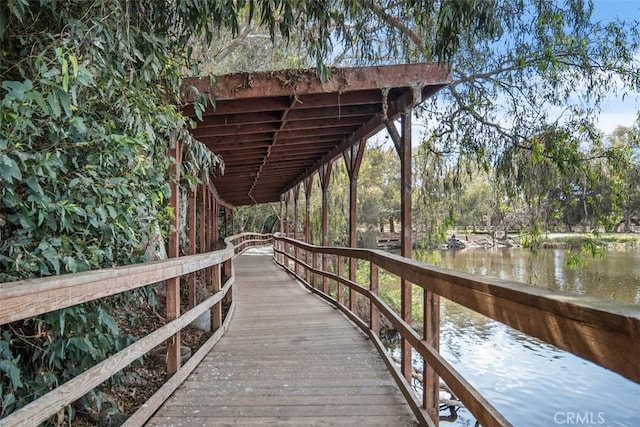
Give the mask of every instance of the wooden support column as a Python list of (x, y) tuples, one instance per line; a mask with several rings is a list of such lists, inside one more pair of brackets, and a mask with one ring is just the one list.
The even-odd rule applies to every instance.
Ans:
[[(294, 206), (294, 219), (293, 223), (294, 229), (294, 239), (299, 240), (299, 202), (300, 189), (301, 187), (299, 183), (293, 188)], [(300, 249), (296, 246), (294, 250), (294, 255), (296, 260), (295, 267), (295, 273), (299, 275), (299, 266), (298, 262), (300, 258)]]
[[(170, 173), (170, 181), (171, 195), (169, 201), (174, 210), (175, 216), (172, 223), (172, 229), (169, 236), (168, 258), (174, 258), (179, 257), (180, 204), (180, 193), (179, 188), (181, 153), (181, 149), (180, 142), (176, 140), (173, 146), (170, 150), (170, 155), (174, 160)], [(166, 313), (168, 322), (174, 320), (180, 316), (180, 277), (175, 277), (166, 281)], [(167, 372), (169, 376), (173, 375), (180, 367), (180, 348), (181, 344), (180, 335), (180, 331), (167, 341)]]
[(206, 189), (205, 198), (206, 213), (205, 218), (205, 252), (211, 251), (211, 222), (212, 218), (211, 203), (211, 194), (207, 185)]
[[(208, 230), (207, 225), (207, 217), (208, 213), (207, 206), (207, 188), (205, 182), (200, 187), (199, 207), (200, 209), (198, 217), (199, 221), (199, 253), (203, 253), (207, 252), (207, 234)], [(199, 272), (200, 279), (202, 283), (208, 283), (209, 269), (204, 269)]]
[[(412, 177), (411, 116), (410, 112), (401, 115), (401, 226), (401, 255), (407, 258), (412, 258), (412, 223), (411, 219), (412, 207), (411, 203), (412, 189)], [(403, 279), (401, 282), (401, 315), (404, 321), (411, 325), (412, 315), (412, 287), (411, 283)], [(401, 346), (402, 358), (402, 371), (406, 378), (410, 383), (412, 374), (411, 347), (407, 340), (402, 340)]]
[[(284, 221), (285, 221), (283, 234), (284, 233), (286, 237), (289, 237), (290, 230), (289, 213), (289, 203), (291, 195), (291, 191), (287, 191), (284, 196), (285, 200), (285, 214)], [(283, 252), (289, 255), (289, 246), (286, 242), (283, 246)], [(283, 260), (286, 266), (290, 267), (290, 259), (285, 256)]]
[(284, 217), (285, 213), (284, 206), (285, 195), (281, 193), (280, 198), (280, 209), (279, 228), (281, 233), (285, 233), (284, 225), (285, 223)]
[(206, 244), (207, 246), (206, 236), (207, 230), (206, 226), (207, 210), (207, 195), (206, 186), (203, 182), (200, 187), (200, 192), (201, 194), (200, 199), (199, 228), (199, 253), (204, 253), (207, 251)]
[(224, 230), (225, 238), (230, 236), (229, 231), (229, 212), (229, 208), (228, 206), (224, 206)]
[(211, 236), (212, 244), (212, 250), (218, 248), (219, 234), (219, 222), (220, 206), (212, 193), (211, 198), (212, 222), (211, 227), (212, 232)]
[[(360, 168), (366, 145), (366, 140), (362, 140), (350, 147), (350, 149), (344, 152), (343, 155), (350, 183), (349, 192), (349, 246), (353, 248), (357, 247), (357, 182)], [(357, 260), (350, 258), (349, 277), (350, 281), (356, 281)], [(356, 293), (350, 291), (349, 305), (352, 312), (356, 310)]]
[(294, 234), (294, 239), (299, 240), (299, 198), (301, 185), (297, 184), (293, 189), (294, 209), (293, 217), (294, 216), (293, 220)]
[[(412, 178), (411, 173), (412, 158), (411, 151), (411, 111), (401, 114), (401, 135), (399, 135), (393, 123), (386, 123), (389, 133), (393, 140), (401, 160), (401, 255), (408, 258), (412, 258), (412, 236), (411, 207)], [(424, 339), (438, 351), (439, 347), (439, 296), (425, 290), (423, 299), (424, 307)], [(423, 405), (433, 422), (437, 425), (439, 420), (439, 380), (434, 370), (429, 366), (425, 366), (424, 370), (423, 399)], [(407, 323), (411, 324), (411, 310), (412, 304), (411, 283), (401, 279), (401, 316)], [(411, 361), (411, 347), (404, 338), (401, 342), (401, 370), (406, 379), (410, 381), (412, 368)]]
[[(305, 212), (304, 229), (305, 241), (308, 243), (312, 243), (311, 238), (311, 194), (313, 186), (313, 175), (312, 175), (304, 179), (305, 203)], [(305, 250), (305, 262), (308, 263), (309, 261), (309, 252)], [(315, 254), (311, 254), (311, 255), (315, 262)], [(308, 272), (306, 272), (304, 277), (308, 277)], [(322, 279), (324, 283), (324, 278)]]
[[(412, 244), (411, 239), (412, 235), (411, 212), (411, 122), (410, 113), (405, 112), (401, 116), (401, 134), (399, 134), (394, 124), (387, 122), (386, 125), (400, 158), (401, 168), (401, 240), (401, 255), (408, 258), (412, 258)], [(404, 321), (411, 325), (411, 283), (401, 278), (401, 305), (400, 314)], [(401, 339), (401, 370), (406, 379), (410, 382), (412, 369), (411, 360), (411, 347), (407, 340)]]
[(357, 184), (359, 172), (366, 146), (366, 140), (362, 140), (354, 145), (348, 150), (343, 153), (346, 168), (350, 183), (349, 202), (349, 243), (350, 247), (357, 247)]
[[(322, 193), (321, 216), (321, 234), (322, 232), (321, 243), (322, 246), (328, 246), (328, 196), (333, 162), (331, 161), (323, 165), (319, 170), (319, 177)], [(323, 257), (322, 264), (322, 269), (326, 271), (327, 267), (324, 255), (321, 256)], [(322, 277), (323, 286), (323, 290), (326, 294), (327, 287), (325, 284), (326, 282)]]
[(291, 192), (287, 191), (284, 196), (285, 202), (285, 212), (284, 223), (285, 221), (283, 232), (285, 236), (289, 237), (290, 230), (289, 213), (289, 204)]
[(311, 196), (313, 188), (313, 175), (312, 175), (304, 179), (305, 201), (305, 238), (306, 242), (310, 244), (312, 243), (311, 220)]
[[(196, 204), (197, 200), (196, 196), (196, 192), (192, 190), (189, 192), (188, 205), (188, 214), (189, 236), (189, 254), (192, 255), (196, 254), (196, 230), (197, 226), (196, 221), (197, 221), (196, 214)], [(197, 305), (196, 296), (196, 273), (194, 272), (189, 274), (188, 281), (188, 303), (190, 309)]]

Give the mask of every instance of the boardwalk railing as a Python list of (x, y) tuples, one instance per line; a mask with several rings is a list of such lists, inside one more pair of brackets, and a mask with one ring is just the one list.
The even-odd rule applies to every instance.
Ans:
[[(54, 415), (160, 344), (176, 340), (180, 331), (206, 312), (211, 310), (212, 328), (213, 334), (187, 362), (135, 413), (128, 419), (126, 425), (142, 425), (193, 370), (220, 338), (224, 335), (235, 308), (233, 300), (233, 258), (250, 247), (271, 244), (272, 235), (245, 233), (225, 238), (226, 248), (222, 250), (153, 262), (72, 274), (0, 284), (0, 325), (28, 318), (83, 303), (107, 297), (174, 278), (193, 274), (199, 271), (214, 294), (168, 323), (36, 400), (0, 420), (0, 426), (14, 426), (37, 425)], [(224, 300), (230, 305), (223, 320), (222, 304)], [(167, 350), (180, 352), (180, 346), (168, 346)], [(175, 356), (179, 361), (179, 356), (168, 354), (167, 359)]]
[[(404, 319), (382, 300), (378, 294), (378, 280), (381, 269), (429, 292), (438, 295), (611, 370), (635, 382), (640, 382), (640, 310), (635, 306), (561, 293), (507, 281), (478, 277), (428, 265), (424, 263), (376, 250), (324, 247), (315, 246), (278, 235), (274, 235), (274, 260), (303, 282), (313, 291), (336, 306), (368, 335), (381, 354), (408, 402), (422, 425), (435, 425), (438, 420), (437, 401), (433, 403), (433, 389), (437, 390), (439, 376), (483, 426), (511, 425), (490, 403), (441, 356), (437, 348), (431, 345)], [(423, 359), (425, 363), (436, 375), (424, 375), (423, 395), (420, 402), (408, 382), (410, 376), (397, 369), (385, 349), (379, 337), (379, 316), (384, 316), (399, 333)], [(345, 270), (358, 268), (358, 263), (368, 265), (369, 279), (365, 285), (355, 283), (355, 271), (345, 277)], [(366, 299), (365, 310), (355, 302), (357, 295)], [(434, 325), (424, 325), (426, 330)], [(410, 359), (405, 365), (411, 366)]]

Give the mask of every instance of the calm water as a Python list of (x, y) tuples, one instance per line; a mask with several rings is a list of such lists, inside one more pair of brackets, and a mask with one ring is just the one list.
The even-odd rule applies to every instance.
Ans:
[[(442, 300), (441, 353), (466, 378), (515, 426), (640, 426), (640, 385), (587, 361), (567, 353), (458, 305)], [(574, 269), (565, 267), (566, 252), (562, 250), (543, 250), (536, 254), (521, 249), (489, 250), (469, 250), (459, 251), (439, 251), (427, 255), (428, 261), (446, 267), (479, 275), (523, 282), (536, 286), (583, 294), (640, 305), (640, 252), (608, 252), (604, 258), (589, 258), (584, 266)], [(453, 420), (441, 420), (442, 426), (473, 426), (476, 420), (463, 408)], [(448, 410), (440, 415), (449, 415)]]

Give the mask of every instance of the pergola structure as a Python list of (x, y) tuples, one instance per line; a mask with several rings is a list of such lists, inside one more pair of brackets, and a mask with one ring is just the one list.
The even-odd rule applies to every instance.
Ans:
[[(200, 192), (189, 194), (189, 222), (194, 225), (197, 205), (205, 224), (200, 230), (199, 243), (200, 251), (207, 250), (217, 239), (219, 207), (224, 206), (226, 219), (232, 207), (281, 201), (282, 218), (288, 217), (289, 203), (293, 198), (294, 212), (294, 236), (298, 239), (298, 203), (301, 186), (305, 188), (306, 202), (306, 237), (309, 241), (310, 195), (313, 177), (318, 173), (322, 194), (322, 244), (327, 245), (327, 194), (333, 161), (343, 156), (350, 181), (349, 244), (356, 247), (356, 198), (358, 174), (367, 139), (384, 128), (388, 130), (401, 160), (401, 256), (411, 257), (411, 109), (451, 82), (449, 67), (436, 64), (406, 64), (398, 65), (332, 69), (330, 77), (325, 81), (320, 80), (314, 70), (292, 70), (224, 75), (215, 79), (191, 78), (185, 80), (183, 87), (188, 103), (200, 95), (209, 96), (215, 101), (200, 114), (196, 114), (193, 105), (184, 106), (183, 112), (197, 123), (190, 133), (224, 161), (224, 173), (212, 178), (213, 189), (202, 185)], [(438, 348), (439, 302), (436, 295), (425, 292), (425, 306), (432, 307), (425, 317), (425, 337), (434, 347)], [(411, 318), (411, 285), (403, 281), (401, 285), (401, 316), (409, 323)], [(411, 374), (409, 343), (402, 342), (402, 371), (408, 379)], [(437, 417), (438, 389), (436, 380), (430, 401), (424, 404)], [(189, 253), (196, 253), (196, 226), (189, 226)], [(169, 248), (169, 256), (179, 256), (177, 237), (175, 232)], [(172, 194), (172, 205), (178, 208), (178, 188), (174, 184)], [(349, 265), (349, 278), (355, 281), (356, 265)], [(179, 165), (180, 149), (176, 145), (173, 153)], [(289, 230), (291, 225), (281, 222), (281, 230)], [(355, 295), (350, 295), (350, 306), (355, 306)], [(425, 374), (435, 376), (430, 368)], [(400, 119), (399, 131), (394, 123)]]
[[(333, 69), (329, 80), (322, 82), (313, 70), (290, 70), (274, 72), (243, 73), (220, 76), (214, 81), (201, 78), (192, 78), (185, 81), (185, 87), (196, 88), (200, 94), (211, 95), (215, 100), (215, 107), (207, 108), (191, 134), (224, 160), (226, 172), (212, 181), (221, 199), (234, 206), (280, 201), (280, 196), (350, 148), (377, 132), (390, 122), (436, 92), (450, 81), (447, 68), (432, 64), (411, 64), (370, 67)], [(183, 111), (189, 116), (196, 118), (192, 106)]]

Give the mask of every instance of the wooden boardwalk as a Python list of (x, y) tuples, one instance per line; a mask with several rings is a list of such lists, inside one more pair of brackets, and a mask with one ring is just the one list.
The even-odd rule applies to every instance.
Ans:
[(238, 304), (228, 332), (183, 384), (164, 404), (146, 425), (153, 426), (283, 425), (308, 426), (313, 425), (336, 426), (340, 425), (397, 426), (416, 425), (415, 418), (377, 352), (362, 332), (335, 309), (302, 287), (272, 261), (270, 252), (263, 249), (252, 249), (235, 260), (236, 278), (234, 296)]

